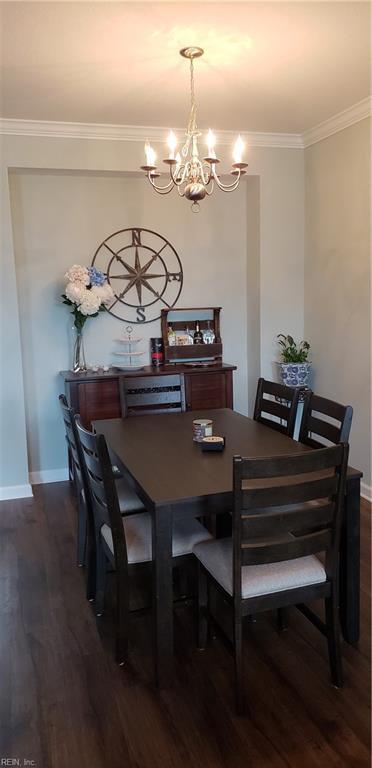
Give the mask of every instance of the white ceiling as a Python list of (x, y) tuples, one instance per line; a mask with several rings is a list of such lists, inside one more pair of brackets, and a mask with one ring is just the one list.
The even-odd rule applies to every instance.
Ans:
[(6, 118), (137, 125), (183, 127), (187, 118), (189, 94), (188, 62), (178, 55), (179, 48), (188, 45), (199, 45), (205, 49), (205, 56), (195, 63), (199, 127), (247, 131), (300, 133), (369, 96), (370, 53), (370, 4), (366, 2), (298, 2), (173, 3), (163, 2), (0, 2), (2, 33), (2, 71), (1, 116)]

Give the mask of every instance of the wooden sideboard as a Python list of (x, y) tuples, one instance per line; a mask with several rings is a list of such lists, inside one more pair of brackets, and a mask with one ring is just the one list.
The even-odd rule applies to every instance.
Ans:
[(138, 372), (124, 373), (112, 368), (107, 372), (90, 372), (75, 374), (69, 370), (61, 372), (68, 402), (81, 417), (83, 424), (89, 429), (93, 420), (116, 418), (121, 416), (119, 389), (119, 377), (124, 375), (125, 377), (162, 376), (176, 372), (185, 375), (186, 410), (195, 410), (233, 407), (233, 372), (237, 366), (220, 363), (201, 368), (197, 367), (193, 368), (182, 364), (172, 365), (165, 365), (158, 368), (147, 366)]

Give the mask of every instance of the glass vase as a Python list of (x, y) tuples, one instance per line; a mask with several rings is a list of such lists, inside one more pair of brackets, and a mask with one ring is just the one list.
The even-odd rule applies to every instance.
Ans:
[(82, 327), (77, 329), (74, 325), (74, 335), (75, 335), (73, 351), (73, 357), (72, 370), (74, 373), (85, 372), (87, 371), (84, 348), (83, 331)]

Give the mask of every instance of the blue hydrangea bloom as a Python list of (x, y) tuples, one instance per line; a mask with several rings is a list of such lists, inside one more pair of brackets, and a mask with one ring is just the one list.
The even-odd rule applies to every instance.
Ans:
[(99, 286), (103, 285), (106, 281), (105, 275), (104, 275), (102, 271), (93, 266), (89, 267), (88, 268), (88, 269), (90, 280), (92, 286)]

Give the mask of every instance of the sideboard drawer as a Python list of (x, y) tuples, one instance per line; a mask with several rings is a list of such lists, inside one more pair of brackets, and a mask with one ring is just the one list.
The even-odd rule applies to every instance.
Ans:
[(185, 375), (186, 401), (186, 406), (187, 410), (195, 410), (232, 407), (231, 372), (210, 372), (206, 373)]
[(119, 387), (119, 382), (118, 378), (114, 378), (103, 381), (81, 383), (78, 387), (78, 406), (82, 422), (85, 427), (90, 429), (91, 425), (91, 421), (101, 419), (119, 418), (121, 414)]

